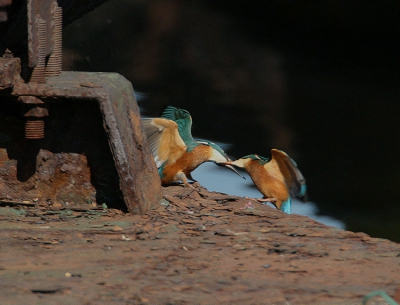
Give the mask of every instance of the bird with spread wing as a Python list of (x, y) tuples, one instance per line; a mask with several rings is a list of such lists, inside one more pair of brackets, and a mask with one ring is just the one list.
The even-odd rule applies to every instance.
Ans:
[(226, 163), (231, 161), (225, 152), (216, 144), (207, 140), (194, 140), (191, 134), (192, 119), (190, 115), (186, 110), (170, 106), (167, 106), (160, 118), (142, 118), (142, 124), (145, 132), (163, 185), (181, 181), (186, 185), (190, 186), (188, 179), (195, 181), (191, 176), (191, 172), (204, 162), (213, 162), (218, 165), (226, 166), (242, 177), (232, 166)]
[(259, 191), (264, 195), (264, 199), (258, 199), (259, 201), (270, 202), (278, 209), (289, 214), (291, 213), (291, 196), (300, 198), (304, 201), (307, 200), (307, 192), (306, 181), (297, 166), (296, 162), (283, 151), (276, 149), (272, 149), (271, 152), (272, 158), (270, 159), (254, 154), (245, 156), (235, 161), (227, 162), (227, 164), (236, 166), (240, 168), (244, 168), (248, 173)]

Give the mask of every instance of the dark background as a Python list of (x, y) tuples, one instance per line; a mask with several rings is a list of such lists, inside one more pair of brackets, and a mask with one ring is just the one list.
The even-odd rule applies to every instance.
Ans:
[(362, 231), (374, 236), (400, 241), (400, 158), (398, 153), (400, 146), (399, 64), (400, 58), (400, 1), (359, 1), (347, 0), (325, 1), (277, 1), (153, 0), (112, 0), (65, 28), (64, 35), (63, 70), (118, 72), (130, 80), (137, 91), (146, 93), (147, 98), (139, 103), (144, 115), (157, 116), (164, 105), (169, 104), (190, 110), (194, 121), (193, 134), (198, 137), (233, 144), (228, 152), (233, 158), (252, 153), (268, 156), (270, 149), (275, 147), (284, 150), (296, 160), (308, 183), (310, 199), (316, 203), (322, 215), (330, 215), (344, 221), (349, 230)]

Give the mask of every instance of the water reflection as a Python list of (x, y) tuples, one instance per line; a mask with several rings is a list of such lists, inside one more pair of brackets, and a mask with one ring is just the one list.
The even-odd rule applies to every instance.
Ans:
[[(211, 163), (204, 163), (195, 170), (192, 175), (194, 179), (198, 180), (199, 183), (210, 191), (215, 191), (243, 197), (246, 196), (255, 198), (259, 198), (263, 195), (253, 186), (252, 180), (246, 172), (242, 171), (240, 172), (247, 178), (244, 180), (230, 171), (229, 169), (221, 168)], [(317, 215), (318, 210), (315, 204), (311, 202), (302, 203), (293, 198), (292, 213), (308, 216), (313, 219), (326, 225), (333, 226), (338, 228), (345, 229), (345, 224), (338, 220), (328, 216)]]

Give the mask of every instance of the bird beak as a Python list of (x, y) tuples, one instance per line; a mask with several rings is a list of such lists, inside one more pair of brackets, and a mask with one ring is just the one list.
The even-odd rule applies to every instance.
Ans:
[(231, 165), (232, 161), (228, 161), (230, 162), (226, 162), (216, 163), (217, 165), (224, 166), (230, 169), (235, 172), (235, 173), (241, 177), (246, 180), (246, 178), (242, 175)]

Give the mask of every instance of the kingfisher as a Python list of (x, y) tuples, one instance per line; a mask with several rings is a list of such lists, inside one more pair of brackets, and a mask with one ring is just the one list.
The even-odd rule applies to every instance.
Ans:
[(291, 197), (297, 197), (305, 201), (307, 200), (307, 192), (306, 181), (297, 166), (296, 162), (291, 158), (284, 151), (276, 149), (271, 149), (271, 160), (265, 157), (254, 154), (247, 155), (235, 161), (227, 162), (227, 164), (236, 166), (240, 168), (244, 168), (248, 173), (259, 191), (264, 195), (264, 199), (257, 199), (262, 202), (271, 202), (278, 209), (289, 214), (291, 213)]
[(191, 173), (201, 164), (208, 161), (213, 162), (218, 165), (226, 166), (245, 179), (232, 165), (226, 164), (231, 161), (227, 154), (216, 144), (207, 140), (194, 140), (191, 134), (192, 119), (188, 111), (174, 107), (168, 106), (159, 118), (143, 118), (142, 123), (145, 132), (163, 185), (181, 181), (186, 185), (193, 187), (188, 180), (197, 181), (191, 177)]
[(166, 106), (164, 110), (162, 111), (161, 116), (163, 118), (174, 121), (178, 126), (178, 132), (185, 144), (189, 146), (195, 146), (196, 142), (192, 136), (191, 132), (192, 124), (192, 118), (190, 114), (187, 110), (179, 108), (172, 106)]

